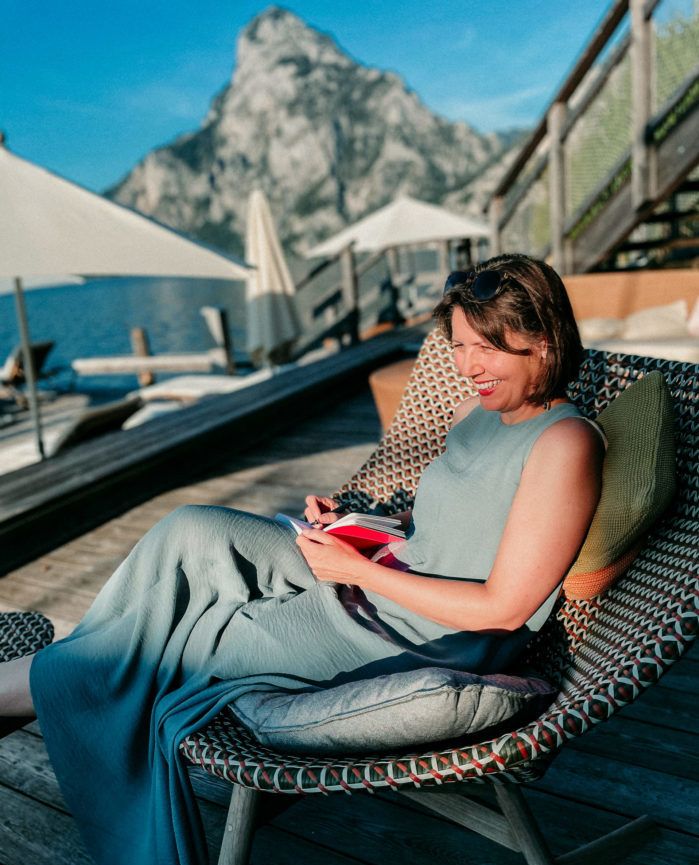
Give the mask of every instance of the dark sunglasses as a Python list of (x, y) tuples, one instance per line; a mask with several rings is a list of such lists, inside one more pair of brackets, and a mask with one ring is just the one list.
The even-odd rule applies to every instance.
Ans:
[(449, 274), (444, 287), (444, 293), (454, 288), (465, 288), (476, 302), (484, 302), (492, 299), (498, 295), (506, 288), (507, 282), (513, 280), (507, 274), (499, 271), (486, 269), (477, 273), (473, 271), (455, 271)]

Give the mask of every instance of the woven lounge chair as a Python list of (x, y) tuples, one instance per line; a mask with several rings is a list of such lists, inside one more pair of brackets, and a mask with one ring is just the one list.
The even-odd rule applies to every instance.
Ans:
[[(554, 859), (529, 810), (518, 785), (541, 778), (560, 748), (634, 700), (675, 662), (689, 646), (697, 630), (697, 589), (699, 530), (699, 365), (590, 351), (569, 394), (586, 415), (593, 417), (641, 374), (656, 368), (664, 374), (675, 405), (678, 485), (676, 503), (651, 532), (627, 574), (602, 596), (588, 601), (561, 601), (557, 610), (529, 648), (525, 660), (560, 689), (555, 701), (539, 718), (524, 726), (474, 744), (472, 739), (438, 751), (419, 748), (404, 754), (335, 757), (282, 754), (263, 746), (226, 710), (208, 728), (184, 739), (182, 753), (187, 760), (234, 785), (219, 864), (247, 863), (256, 810), (262, 792), (297, 794), (370, 791), (388, 787), (416, 799), (423, 805), (520, 853), (529, 865), (617, 862), (644, 840), (651, 822), (644, 816), (589, 845)], [(397, 512), (410, 505), (421, 470), (441, 451), (453, 408), (467, 393), (465, 383), (456, 376), (445, 341), (434, 332), (424, 343), (395, 419), (375, 452), (337, 497), (357, 510), (378, 499)], [(492, 783), (502, 814), (498, 815), (464, 795), (466, 782)], [(443, 795), (449, 790), (463, 793), (458, 796)]]
[[(26, 382), (23, 353), (21, 346), (17, 345), (8, 355), (0, 368), (0, 392), (8, 394), (20, 407), (25, 408), (27, 404), (26, 396), (18, 388)], [(34, 371), (37, 378), (41, 378), (46, 360), (54, 345), (53, 341), (32, 342), (30, 347)]]
[[(35, 612), (9, 612), (0, 614), (0, 662), (10, 661), (34, 653), (52, 642), (54, 634), (53, 624), (42, 614)], [(13, 718), (0, 718), (0, 739), (27, 723), (31, 719)]]
[[(25, 383), (25, 373), (21, 346), (17, 346), (8, 355), (0, 370), (0, 384), (7, 386), (15, 386)], [(32, 357), (36, 376), (40, 375), (46, 360), (54, 345), (54, 341), (43, 341), (31, 344)]]

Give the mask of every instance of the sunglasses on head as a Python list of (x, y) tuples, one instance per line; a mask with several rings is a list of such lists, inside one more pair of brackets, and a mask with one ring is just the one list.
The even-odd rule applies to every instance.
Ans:
[(465, 288), (476, 302), (484, 302), (492, 299), (498, 295), (506, 288), (507, 282), (513, 280), (507, 274), (499, 271), (486, 269), (479, 272), (471, 271), (455, 271), (449, 274), (444, 287), (444, 292), (457, 288)]

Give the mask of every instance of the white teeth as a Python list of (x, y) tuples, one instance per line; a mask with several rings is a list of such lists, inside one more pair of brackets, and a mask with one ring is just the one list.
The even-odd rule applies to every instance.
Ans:
[(501, 380), (490, 380), (492, 381), (484, 382), (474, 383), (476, 387), (479, 391), (484, 390), (489, 390), (493, 388), (498, 384), (499, 384)]

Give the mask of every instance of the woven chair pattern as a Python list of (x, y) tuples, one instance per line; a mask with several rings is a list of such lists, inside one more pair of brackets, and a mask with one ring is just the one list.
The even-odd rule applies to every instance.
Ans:
[[(538, 719), (520, 728), (477, 743), (385, 756), (293, 756), (265, 748), (228, 712), (221, 713), (207, 729), (186, 737), (181, 747), (187, 759), (214, 774), (247, 787), (282, 793), (318, 793), (366, 791), (384, 787), (420, 786), (462, 781), (505, 781), (521, 783), (539, 778), (564, 742), (579, 735), (638, 697), (684, 652), (696, 634), (698, 624), (699, 526), (699, 366), (661, 360), (590, 351), (569, 394), (584, 414), (593, 418), (623, 389), (653, 368), (662, 371), (672, 394), (675, 406), (678, 477), (676, 504), (654, 528), (628, 571), (603, 597), (587, 601), (561, 600), (554, 615), (529, 646), (525, 660), (560, 688), (556, 700)], [(374, 454), (338, 494), (336, 498), (358, 510), (379, 501), (391, 512), (410, 506), (421, 471), (442, 450), (453, 408), (468, 392), (453, 366), (447, 344), (436, 332), (426, 339), (396, 417)]]
[(52, 642), (54, 634), (53, 624), (42, 614), (35, 612), (9, 612), (0, 614), (0, 662), (9, 661), (32, 654)]

